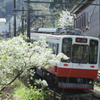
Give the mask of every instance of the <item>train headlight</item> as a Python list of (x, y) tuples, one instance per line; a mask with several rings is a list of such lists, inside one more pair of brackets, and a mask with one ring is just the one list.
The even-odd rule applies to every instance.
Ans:
[(94, 68), (94, 66), (91, 66), (91, 68)]
[(64, 66), (68, 66), (68, 64), (64, 64)]

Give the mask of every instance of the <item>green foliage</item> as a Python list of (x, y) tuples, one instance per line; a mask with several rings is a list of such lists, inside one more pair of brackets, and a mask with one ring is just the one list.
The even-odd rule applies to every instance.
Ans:
[[(53, 8), (60, 9), (58, 8), (66, 9), (64, 8), (71, 10), (73, 7), (75, 5), (80, 1), (82, 0), (53, 0), (53, 3), (50, 3), (50, 9), (55, 9)], [(60, 2), (58, 5), (57, 2)], [(65, 2), (65, 4), (61, 4), (64, 3)]]
[[(4, 0), (2, 1), (0, 0), (0, 17), (4, 18), (2, 17), (7, 18), (7, 17), (10, 18), (8, 17), (13, 15), (13, 4), (12, 0)], [(2, 2), (2, 3), (1, 4), (1, 2)]]
[[(54, 3), (50, 3), (50, 7), (49, 8), (53, 10), (54, 16), (56, 18), (55, 25), (56, 27), (58, 23), (58, 19), (60, 18), (60, 14), (62, 10), (66, 11), (66, 8), (70, 13), (70, 9), (71, 11), (73, 7), (78, 4), (79, 1), (82, 1), (80, 0), (52, 0), (53, 2)], [(62, 2), (58, 4), (57, 3), (57, 2)], [(64, 3), (65, 2), (65, 4), (61, 4)]]
[(41, 87), (41, 89), (37, 89), (35, 86), (33, 89), (32, 85), (30, 88), (26, 88), (26, 86), (21, 83), (21, 85), (14, 90), (13, 99), (14, 100), (47, 100), (47, 96), (46, 91), (43, 91)]
[[(6, 100), (11, 100), (12, 96), (12, 94), (15, 88), (20, 86), (22, 83), (18, 80), (16, 80), (16, 81), (6, 88), (3, 92), (4, 93), (1, 92), (0, 96), (0, 100), (5, 100), (8, 99)], [(3, 99), (1, 99), (1, 98), (2, 98)]]
[[(0, 0), (0, 17), (2, 18), (6, 18), (7, 20), (11, 19), (9, 18), (12, 17), (14, 13), (13, 14), (14, 4), (14, 0)], [(16, 8), (19, 9), (20, 7), (21, 5), (22, 7), (22, 0), (15, 0), (16, 2)]]
[[(56, 13), (58, 14), (55, 14), (55, 18), (59, 18), (59, 16), (60, 12), (64, 9), (68, 9), (69, 10), (73, 8), (73, 6), (74, 6), (81, 0), (45, 0), (51, 2), (52, 1), (55, 3), (47, 4), (48, 3), (44, 4), (36, 4), (32, 3), (31, 5), (35, 6), (34, 7), (34, 8), (38, 8), (39, 6), (39, 9), (43, 9), (44, 10), (51, 8), (49, 9), (56, 9)], [(0, 17), (2, 18), (6, 18), (8, 20), (13, 16), (14, 12), (13, 13), (14, 5), (14, 0), (0, 0)], [(40, 27), (43, 26), (41, 24), (42, 22), (38, 19), (40, 18), (33, 19), (35, 18), (31, 18), (31, 27), (33, 23), (34, 28), (35, 26)], [(23, 0), (15, 0), (16, 2), (16, 9), (21, 9), (22, 7), (23, 2), (24, 4)], [(46, 27), (48, 25), (49, 28), (52, 24), (49, 23), (51, 22), (46, 20), (44, 23), (45, 26), (43, 27)], [(64, 2), (62, 1), (69, 2), (69, 4), (56, 4), (56, 2)], [(48, 14), (49, 11), (44, 11), (43, 14)], [(18, 15), (22, 14), (20, 13), (22, 12), (17, 12)], [(41, 8), (40, 5), (44, 6), (44, 9), (43, 7)], [(35, 24), (39, 23), (38, 26)], [(26, 7), (25, 5), (25, 9), (28, 9)], [(40, 0), (35, 0), (38, 1), (42, 1)], [(50, 19), (49, 17), (48, 19)], [(32, 21), (33, 20), (35, 21)]]

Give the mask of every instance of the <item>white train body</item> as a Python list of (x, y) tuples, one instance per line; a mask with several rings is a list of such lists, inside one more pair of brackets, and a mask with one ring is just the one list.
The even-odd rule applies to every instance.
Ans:
[(56, 54), (63, 53), (67, 55), (67, 56), (71, 58), (67, 60), (62, 59), (59, 64), (58, 64), (53, 67), (52, 66), (48, 68), (47, 69), (43, 68), (42, 69), (37, 71), (37, 73), (46, 79), (47, 79), (49, 83), (51, 80), (51, 84), (54, 80), (54, 84), (61, 88), (76, 89), (93, 89), (94, 79), (96, 79), (97, 78), (99, 62), (99, 39), (92, 37), (87, 36), (73, 35), (53, 35), (47, 34), (35, 33), (31, 33), (31, 41), (33, 41), (38, 40), (40, 36), (46, 36), (46, 40), (49, 45), (49, 47), (53, 49), (55, 55)]

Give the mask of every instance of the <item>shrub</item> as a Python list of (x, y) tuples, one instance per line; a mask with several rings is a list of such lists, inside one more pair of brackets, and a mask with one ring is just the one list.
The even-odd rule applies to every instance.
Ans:
[(27, 86), (21, 85), (19, 86), (21, 87), (17, 87), (14, 91), (13, 100), (47, 100), (47, 98), (46, 89), (45, 92), (42, 88), (40, 89), (36, 88), (36, 86), (33, 88), (31, 85), (30, 88), (25, 87)]

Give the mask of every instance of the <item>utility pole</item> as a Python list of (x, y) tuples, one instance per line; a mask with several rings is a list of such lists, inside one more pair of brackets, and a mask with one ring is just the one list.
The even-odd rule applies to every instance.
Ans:
[(44, 25), (43, 24), (43, 12), (42, 15), (42, 29)]
[[(14, 11), (14, 34), (14, 38), (16, 35), (16, 11)], [(14, 10), (16, 9), (16, 0), (14, 0)]]
[[(50, 2), (38, 1), (34, 1), (26, 0), (28, 1), (23, 1), (27, 3), (28, 3), (27, 12), (27, 39), (28, 37), (27, 42), (30, 42), (30, 3), (53, 3), (55, 2)], [(56, 2), (56, 4), (66, 4), (61, 2), (60, 2)], [(43, 23), (42, 26), (43, 28)], [(67, 4), (69, 4), (68, 2)]]
[[(64, 11), (66, 8), (64, 3), (63, 6)], [(63, 4), (65, 1), (66, 0), (63, 0)]]
[(28, 1), (27, 14), (27, 39), (28, 37), (27, 42), (30, 42), (30, 0), (26, 0)]
[(22, 3), (22, 35), (24, 35), (24, 7)]
[[(22, 25), (22, 33), (24, 36), (24, 20), (25, 14), (24, 16), (24, 11), (27, 11), (27, 34), (28, 40), (30, 43), (30, 6), (29, 9), (27, 8), (29, 10), (24, 10), (24, 6), (22, 4), (22, 10), (12, 10), (14, 11), (18, 12), (16, 11), (22, 11), (22, 17), (21, 15)], [(34, 9), (36, 10), (31, 10), (32, 11), (40, 11), (42, 10), (38, 10)]]
[(11, 23), (9, 21), (9, 35), (11, 35)]

